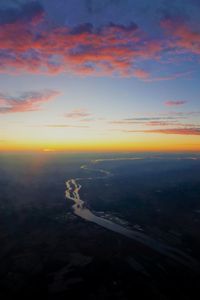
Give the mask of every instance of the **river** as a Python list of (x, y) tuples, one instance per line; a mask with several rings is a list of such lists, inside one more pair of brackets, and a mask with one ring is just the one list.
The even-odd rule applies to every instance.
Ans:
[(89, 168), (84, 164), (80, 169), (86, 169), (92, 172), (100, 172), (101, 176), (95, 177), (81, 178), (69, 179), (66, 183), (66, 190), (65, 192), (66, 198), (72, 200), (74, 203), (72, 207), (74, 214), (82, 218), (83, 219), (94, 223), (109, 230), (122, 235), (128, 238), (136, 241), (154, 250), (159, 253), (168, 257), (194, 270), (199, 270), (198, 266), (198, 262), (190, 256), (182, 251), (178, 249), (164, 244), (150, 237), (144, 233), (134, 230), (129, 229), (121, 225), (115, 223), (109, 220), (102, 217), (97, 216), (89, 209), (87, 207), (84, 201), (81, 199), (80, 194), (81, 185), (79, 182), (81, 181), (97, 179), (103, 179), (102, 174), (106, 177), (107, 176), (112, 176), (112, 174), (106, 170), (100, 169), (95, 169)]

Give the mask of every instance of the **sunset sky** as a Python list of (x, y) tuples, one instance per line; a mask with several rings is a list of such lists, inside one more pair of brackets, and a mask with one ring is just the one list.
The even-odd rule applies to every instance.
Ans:
[(67, 0), (0, 0), (0, 146), (1, 151), (34, 150), (51, 151), (55, 150), (86, 151), (147, 151), (151, 150), (166, 151), (200, 151), (200, 0), (194, 0)]

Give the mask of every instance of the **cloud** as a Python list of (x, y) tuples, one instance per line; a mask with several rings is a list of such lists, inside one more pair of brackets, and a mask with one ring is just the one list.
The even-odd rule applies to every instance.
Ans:
[(87, 117), (91, 116), (91, 113), (87, 112), (85, 109), (76, 109), (70, 112), (65, 114), (65, 117), (74, 119), (78, 119)]
[(185, 128), (174, 128), (164, 129), (146, 130), (124, 130), (124, 132), (133, 133), (155, 133), (160, 134), (177, 135), (200, 135), (200, 128), (195, 127), (191, 127), (187, 128), (187, 127)]
[(190, 124), (181, 122), (178, 120), (181, 118), (171, 117), (163, 118), (157, 117), (159, 118), (138, 118), (131, 120), (122, 120), (112, 121), (109, 123), (116, 125), (139, 125), (149, 127), (160, 127), (160, 126), (164, 127), (181, 126), (183, 127), (188, 126), (194, 126), (194, 124)]
[(142, 69), (135, 69), (133, 72), (133, 73), (135, 76), (136, 77), (140, 79), (146, 79), (150, 77), (150, 73)]
[(190, 25), (185, 22), (181, 20), (176, 20), (168, 18), (165, 18), (161, 23), (161, 27), (165, 29), (167, 34), (168, 34), (173, 38), (171, 41), (171, 46), (173, 47), (177, 47), (191, 53), (200, 55), (200, 32), (199, 32), (195, 29), (193, 29)]
[[(53, 75), (65, 72), (86, 76), (94, 75), (99, 76), (105, 75), (110, 76), (135, 77), (147, 81), (172, 80), (189, 74), (188, 72), (169, 75), (165, 77), (161, 76), (153, 78), (149, 72), (142, 67), (147, 60), (160, 62), (167, 53), (173, 57), (185, 50), (191, 53), (200, 54), (200, 33), (196, 32), (184, 23), (165, 18), (161, 23), (161, 28), (168, 34), (164, 35), (162, 31), (157, 35), (151, 32), (147, 33), (137, 24), (133, 22), (130, 23), (126, 22), (122, 24), (111, 22), (97, 24), (95, 25), (90, 22), (84, 22), (74, 25), (74, 22), (65, 22), (65, 25), (55, 20), (50, 19), (51, 11), (55, 5), (51, 4), (47, 14), (44, 10), (39, 1), (30, 1), (20, 5), (18, 0), (18, 5), (5, 9), (0, 9), (0, 73), (18, 73), (23, 72), (45, 74)], [(70, 2), (69, 9), (75, 8), (75, 4)], [(67, 7), (64, 0), (60, 7)], [(117, 7), (125, 7), (122, 1)], [(80, 3), (78, 10), (84, 5)], [(132, 2), (128, 3), (132, 8)]]
[(184, 112), (178, 111), (180, 112), (174, 111), (170, 111), (166, 113), (161, 114), (164, 115), (171, 115), (173, 119), (174, 118), (176, 117), (179, 118), (186, 118), (192, 116), (196, 116), (200, 115), (200, 111), (192, 111)]
[(167, 106), (179, 106), (183, 105), (187, 103), (187, 101), (183, 100), (169, 100), (171, 101), (166, 101), (165, 104)]
[[(193, 132), (193, 135), (197, 135), (199, 126), (194, 120), (192, 122), (189, 117), (194, 117), (199, 115), (200, 113), (199, 111), (193, 112), (194, 111), (184, 112), (177, 112), (171, 111), (173, 112), (161, 113), (157, 116), (143, 116), (139, 117), (127, 118), (116, 120), (110, 121), (109, 124), (121, 126), (121, 131), (126, 132), (133, 132), (137, 133), (138, 132), (152, 133), (175, 134), (184, 134), (188, 133), (188, 134)], [(127, 129), (132, 128), (134, 129)]]
[(143, 124), (146, 126), (171, 126), (175, 124), (178, 125), (176, 124), (180, 125), (177, 120), (166, 121), (160, 120), (162, 121), (150, 121)]
[(49, 125), (44, 125), (44, 127), (55, 128), (89, 128), (89, 126), (81, 125), (75, 125), (61, 124), (47, 124)]
[(2, 9), (0, 9), (0, 25), (5, 24), (11, 24), (19, 22), (30, 22), (34, 24), (40, 21), (44, 14), (44, 11), (42, 5), (37, 1), (32, 1), (28, 3), (24, 3), (19, 6), (15, 7), (11, 7)]
[(79, 120), (79, 122), (86, 123), (94, 121), (94, 118), (89, 118), (85, 117), (85, 118)]
[(0, 113), (14, 113), (32, 111), (40, 110), (41, 109), (40, 105), (44, 103), (49, 101), (53, 99), (60, 94), (60, 92), (51, 90), (45, 90), (41, 92), (31, 91), (33, 92), (25, 92), (21, 94), (18, 96), (12, 96), (7, 94), (1, 93), (0, 94)]
[(97, 27), (90, 23), (85, 23), (74, 26), (57, 26), (46, 19), (43, 15), (43, 10), (37, 1), (22, 5), (19, 9), (12, 8), (0, 12), (4, 17), (2, 23), (0, 23), (0, 71), (9, 73), (22, 72), (52, 74), (57, 74), (62, 72), (66, 72), (84, 75), (105, 75), (135, 76), (139, 78), (145, 79), (149, 77), (148, 72), (140, 68), (135, 68), (134, 65), (137, 60), (156, 59), (159, 53), (162, 49), (162, 45), (160, 41), (149, 38), (141, 31), (135, 23), (131, 23), (127, 25), (111, 23)]
[(119, 125), (139, 124), (156, 124), (156, 122), (165, 122), (165, 124), (167, 120), (175, 120), (178, 118), (171, 116), (162, 116), (160, 117), (141, 117), (127, 118), (119, 120), (110, 121), (109, 123)]
[(162, 81), (176, 80), (174, 79), (183, 78), (191, 78), (191, 75), (195, 72), (191, 70), (191, 71), (182, 72), (178, 72), (168, 75), (164, 76), (154, 77), (149, 76), (149, 77), (143, 79), (147, 82)]

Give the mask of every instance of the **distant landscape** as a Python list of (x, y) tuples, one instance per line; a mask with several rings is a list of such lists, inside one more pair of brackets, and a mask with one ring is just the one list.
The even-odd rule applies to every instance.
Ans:
[[(41, 295), (51, 299), (75, 295), (81, 298), (81, 293), (87, 293), (89, 299), (95, 299), (97, 291), (100, 298), (132, 299), (133, 294), (146, 296), (151, 295), (156, 299), (170, 299), (176, 295), (182, 299), (187, 299), (198, 290), (200, 251), (199, 224), (200, 220), (199, 188), (200, 154), (136, 154), (64, 154), (50, 153), (48, 154), (11, 154), (1, 155), (1, 172), (0, 183), (1, 187), (0, 218), (1, 222), (0, 277), (1, 294), (5, 296), (14, 296), (27, 297)], [(69, 178), (82, 178), (80, 194), (85, 206), (96, 215), (135, 232), (144, 234), (155, 241), (179, 251), (188, 257), (190, 263), (185, 265), (185, 257), (183, 263), (144, 244), (102, 227), (76, 215), (72, 209), (73, 201), (65, 198), (65, 183)], [(107, 171), (110, 176), (101, 173), (98, 169)], [(87, 168), (81, 168), (84, 164)]]

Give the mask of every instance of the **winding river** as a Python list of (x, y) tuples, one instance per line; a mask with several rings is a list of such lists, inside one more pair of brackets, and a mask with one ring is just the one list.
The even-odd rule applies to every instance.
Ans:
[(82, 218), (83, 219), (94, 223), (109, 230), (122, 235), (128, 238), (138, 242), (154, 250), (159, 253), (172, 259), (194, 270), (199, 270), (199, 263), (187, 254), (180, 250), (169, 246), (162, 243), (148, 236), (144, 233), (134, 230), (129, 229), (121, 225), (115, 223), (109, 220), (102, 217), (97, 216), (89, 209), (87, 207), (84, 201), (80, 197), (80, 191), (81, 187), (80, 181), (90, 180), (97, 179), (101, 179), (108, 176), (112, 176), (111, 172), (101, 169), (95, 169), (89, 168), (84, 164), (80, 169), (85, 169), (92, 172), (93, 171), (98, 172), (102, 176), (95, 177), (81, 178), (69, 179), (66, 183), (66, 190), (65, 192), (66, 198), (72, 200), (74, 203), (72, 207), (74, 214)]

